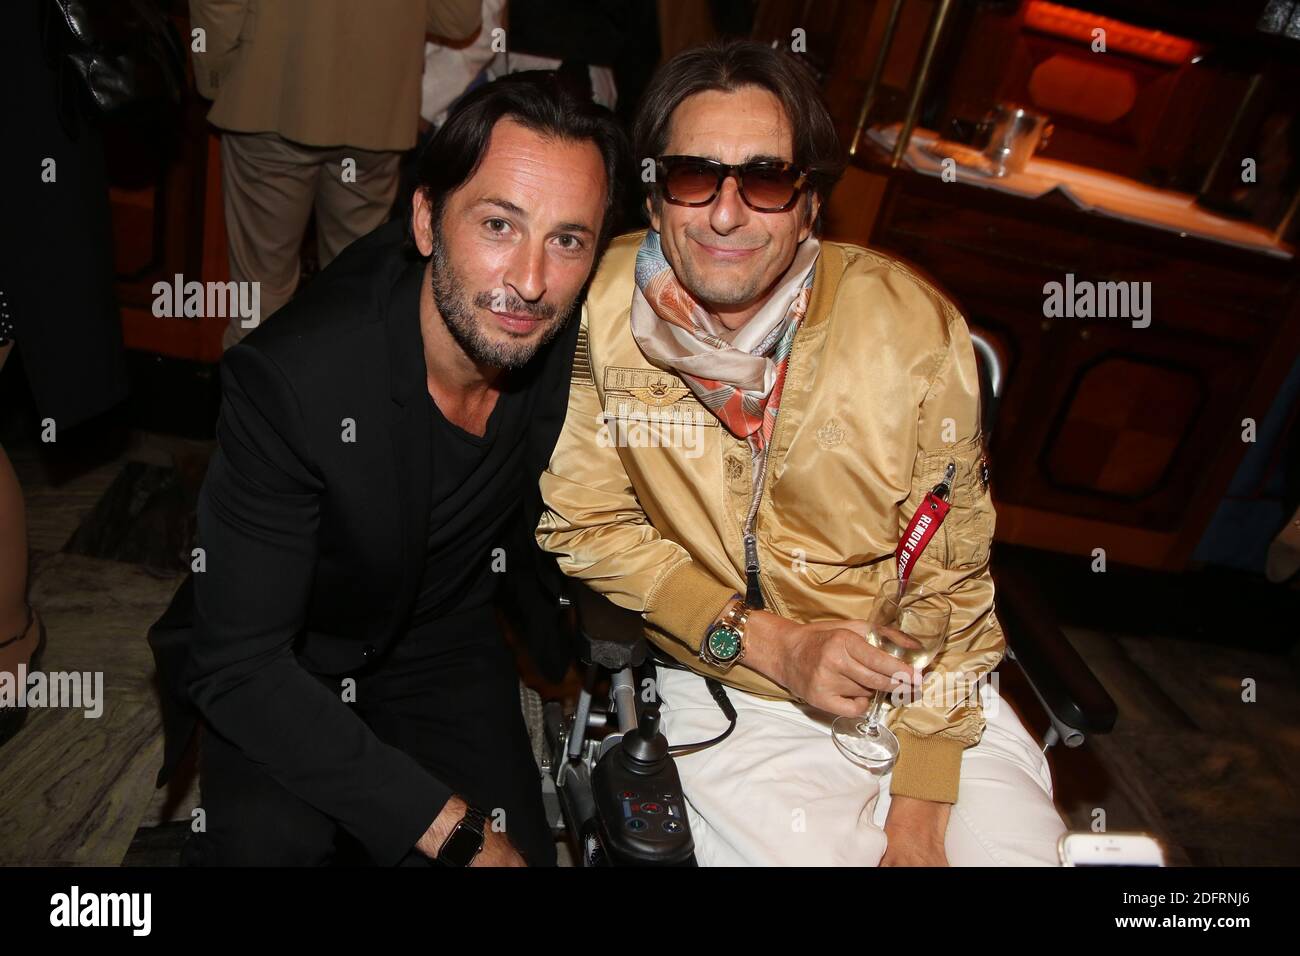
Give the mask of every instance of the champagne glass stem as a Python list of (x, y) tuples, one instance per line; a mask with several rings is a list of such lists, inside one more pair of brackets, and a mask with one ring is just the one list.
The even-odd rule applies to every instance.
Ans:
[(878, 725), (880, 720), (880, 713), (884, 699), (884, 695), (882, 691), (877, 690), (872, 693), (872, 701), (871, 706), (866, 716), (866, 722), (868, 726), (874, 727)]

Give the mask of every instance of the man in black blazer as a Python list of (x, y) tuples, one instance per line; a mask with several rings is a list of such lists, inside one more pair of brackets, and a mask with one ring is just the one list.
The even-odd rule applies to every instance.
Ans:
[(200, 769), (204, 828), (189, 839), (183, 859), (197, 864), (319, 864), (333, 860), (340, 831), (375, 864), (553, 864), (554, 847), (541, 805), (540, 782), (520, 712), (517, 674), (492, 609), (502, 599), (513, 609), (541, 663), (563, 667), (565, 653), (556, 650), (558, 573), (532, 540), (541, 505), (537, 486), (563, 422), (578, 325), (571, 317), (615, 222), (625, 145), (610, 114), (564, 90), (551, 74), (516, 74), (480, 88), (461, 101), (422, 158), (410, 223), (392, 222), (349, 247), (292, 302), (224, 356), (218, 442), (198, 504), (200, 562), (150, 636), (158, 664), (168, 741), (161, 786), (201, 720)]

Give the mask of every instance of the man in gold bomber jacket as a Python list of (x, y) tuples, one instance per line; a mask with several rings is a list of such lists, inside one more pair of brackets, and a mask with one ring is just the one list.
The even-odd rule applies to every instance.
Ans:
[[(661, 67), (641, 103), (636, 154), (655, 173), (645, 202), (652, 229), (615, 240), (595, 277), (583, 311), (566, 422), (541, 486), (546, 508), (536, 533), (563, 571), (645, 618), (648, 639), (682, 668), (658, 667), (664, 731), (673, 745), (710, 740), (728, 727), (703, 678), (725, 683), (739, 719), (729, 738), (677, 760), (700, 864), (1052, 865), (1063, 824), (1052, 804), (1050, 773), (1035, 743), (985, 678), (1005, 651), (988, 563), (995, 519), (984, 472), (976, 363), (967, 326), (950, 301), (900, 263), (864, 248), (817, 240), (818, 210), (843, 169), (838, 139), (814, 85), (791, 56), (753, 42), (729, 41), (687, 51)], [(945, 593), (953, 608), (949, 635), (921, 682), (864, 639), (874, 597), (897, 572), (894, 549), (922, 499), (949, 473), (951, 511), (913, 569), (910, 581)], [(863, 715), (876, 689), (892, 695), (886, 721), (901, 742), (893, 773), (878, 778), (845, 758), (828, 732), (835, 715)], [(723, 621), (740, 631), (740, 656), (705, 639)], [(750, 535), (758, 592), (747, 581), (746, 539)]]

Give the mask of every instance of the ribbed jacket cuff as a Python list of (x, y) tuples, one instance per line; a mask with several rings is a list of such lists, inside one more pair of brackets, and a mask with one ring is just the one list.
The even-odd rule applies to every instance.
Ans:
[(736, 592), (733, 588), (726, 586), (688, 560), (669, 572), (649, 596), (645, 618), (647, 622), (673, 636), (694, 651), (698, 651), (708, 628)]
[(963, 742), (946, 737), (916, 735), (904, 730), (895, 730), (900, 744), (899, 757), (893, 770), (889, 789), (891, 796), (905, 796), (937, 802), (953, 804), (957, 801), (962, 756), (965, 746)]

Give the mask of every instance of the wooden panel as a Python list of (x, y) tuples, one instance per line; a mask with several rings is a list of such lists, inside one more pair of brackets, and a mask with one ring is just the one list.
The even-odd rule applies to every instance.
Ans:
[(1287, 263), (1279, 262), (1280, 270), (1264, 269), (1249, 272), (1201, 259), (1174, 257), (1154, 243), (1145, 246), (1109, 244), (1099, 246), (1094, 277), (1097, 281), (1151, 281), (1155, 311), (1154, 320), (1167, 329), (1244, 343), (1264, 341), (1272, 335), (1278, 319), (1278, 305), (1295, 294), (1297, 282), (1294, 270), (1288, 274)]
[[(1186, 560), (1244, 450), (1239, 434), (1242, 416), (1261, 417), (1261, 395), (1273, 394), (1285, 370), (1273, 351), (1296, 339), (1297, 279), (1293, 264), (1241, 250), (1086, 214), (1046, 199), (1031, 202), (901, 171), (890, 178), (872, 244), (912, 263), (954, 299), (972, 325), (1004, 342), (1009, 360), (1005, 390), (990, 445), (996, 499), (1011, 520), (998, 522), (998, 539), (1083, 553), (1104, 543), (1096, 529), (1105, 528), (1117, 560), (1171, 568)], [(1151, 324), (1141, 329), (1126, 318), (1049, 318), (1044, 315), (1044, 283), (1063, 281), (1069, 272), (1077, 281), (1150, 282)]]
[[(206, 362), (220, 361), (221, 337), (227, 320), (219, 318), (162, 318), (152, 315), (155, 283), (162, 281), (171, 285), (178, 273), (184, 282), (228, 280), (217, 133), (205, 120), (210, 103), (197, 96), (190, 81), (174, 125), (150, 131), (148, 138), (131, 132), (105, 143), (111, 169), (121, 170), (111, 192), (117, 272), (116, 292), (121, 308), (124, 345), (129, 349)], [(179, 14), (172, 17), (181, 36), (189, 36), (188, 18)], [(192, 61), (187, 58), (187, 71), (192, 75)]]
[(1043, 454), (1045, 472), (1058, 487), (1079, 489), (1132, 500), (1158, 493), (1175, 461), (1179, 447), (1196, 424), (1208, 394), (1195, 370), (1159, 365), (1122, 355), (1109, 355), (1079, 369), (1072, 392), (1060, 408), (1061, 424)]
[(948, 189), (945, 194), (909, 193), (899, 199), (893, 209), (882, 241), (890, 245), (896, 235), (910, 238), (923, 245), (933, 242), (974, 252), (1009, 265), (1030, 265), (1058, 278), (1066, 272), (1092, 272), (1095, 267), (1096, 244), (1088, 237), (1070, 226), (1067, 217), (1059, 217), (1054, 224), (1044, 216), (1032, 220), (992, 213), (966, 202), (990, 198), (969, 195), (985, 190), (936, 181), (934, 185)]
[(823, 235), (827, 239), (867, 246), (879, 211), (887, 181), (883, 176), (867, 172), (855, 167), (849, 167), (831, 195), (823, 211), (824, 221)]
[(1090, 555), (1094, 548), (1105, 547), (1108, 561), (1163, 570), (1182, 570), (1185, 562), (1177, 551), (1178, 535), (1117, 524), (1113, 522), (1083, 518), (1060, 512), (1022, 506), (994, 499), (997, 517), (995, 539), (1000, 542), (1067, 554)]
[(1160, 326), (1187, 334), (1246, 343), (1264, 341), (1273, 333), (1278, 305), (1296, 295), (1299, 280), (1291, 262), (1246, 253), (1250, 268), (1240, 259), (1243, 251), (1201, 242), (1187, 243), (1176, 236), (1143, 229), (1144, 243), (1109, 240), (1095, 232), (1108, 226), (1131, 227), (1128, 223), (1097, 223), (1098, 217), (1071, 210), (1049, 215), (1040, 210), (1032, 220), (910, 193), (899, 200), (877, 242), (885, 247), (926, 249), (926, 258), (948, 257), (953, 248), (977, 254), (983, 262), (1001, 261), (1020, 270), (1029, 269), (1037, 281), (1063, 281), (1066, 274), (1093, 281), (1149, 281)]

